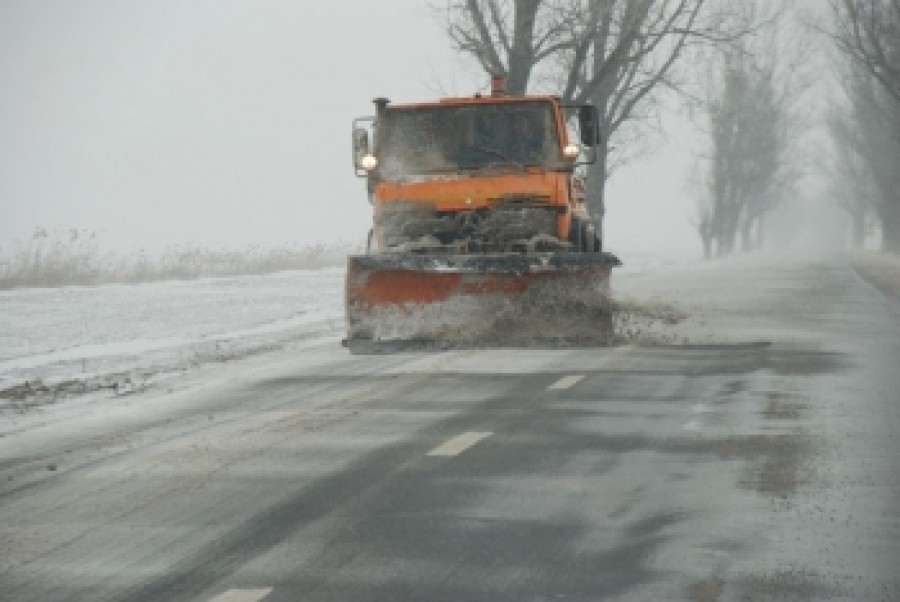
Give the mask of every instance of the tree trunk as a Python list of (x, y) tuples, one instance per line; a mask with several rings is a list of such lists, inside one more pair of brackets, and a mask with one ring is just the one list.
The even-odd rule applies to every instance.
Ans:
[(712, 238), (708, 232), (701, 233), (701, 238), (703, 249), (703, 256), (705, 260), (711, 259), (712, 255)]
[(721, 200), (717, 200), (717, 212), (714, 219), (713, 226), (713, 234), (717, 241), (717, 256), (721, 257), (734, 253), (736, 240), (738, 235), (739, 225), (740, 206), (736, 203)]
[(736, 232), (734, 229), (728, 229), (717, 236), (718, 245), (717, 246), (717, 257), (723, 257), (733, 253), (735, 244)]
[(507, 77), (507, 90), (510, 95), (519, 96), (526, 94), (529, 81), (534, 62), (534, 49), (533, 44), (536, 16), (541, 0), (516, 0), (514, 9), (515, 13), (514, 17), (512, 45), (509, 52), (509, 71)]
[(883, 207), (881, 214), (882, 220), (882, 250), (887, 252), (896, 253), (900, 253), (900, 199), (896, 199), (895, 202), (889, 204)]
[(735, 245), (738, 234), (738, 219), (734, 207), (729, 207), (723, 210), (727, 214), (720, 216), (716, 228), (715, 236), (717, 241), (717, 256), (722, 257), (732, 254), (735, 250)]
[(753, 219), (748, 218), (743, 221), (740, 229), (741, 231), (741, 246), (743, 252), (749, 252), (753, 250), (753, 241), (752, 237), (753, 227)]
[[(605, 190), (608, 178), (610, 143), (609, 139), (610, 131), (608, 121), (609, 95), (608, 86), (601, 85), (594, 89), (590, 95), (589, 100), (597, 109), (600, 116), (600, 140), (595, 149), (597, 160), (593, 165), (588, 166), (587, 177), (587, 210), (605, 249), (605, 234), (603, 225), (605, 213)], [(606, 19), (601, 27), (596, 30), (592, 39), (593, 57), (590, 71), (595, 74), (600, 73), (606, 66), (607, 57), (606, 49), (609, 33), (610, 20)]]
[(851, 216), (851, 248), (856, 249), (860, 249), (865, 246), (866, 230), (866, 225), (865, 212), (857, 210)]
[(597, 154), (597, 162), (588, 167), (586, 187), (586, 202), (588, 211), (596, 230), (602, 241), (604, 240), (603, 221), (605, 213), (605, 188), (607, 180), (608, 145), (605, 139), (600, 142), (596, 150)]

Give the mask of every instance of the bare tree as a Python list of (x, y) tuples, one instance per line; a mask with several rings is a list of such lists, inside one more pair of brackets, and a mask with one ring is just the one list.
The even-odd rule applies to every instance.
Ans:
[(853, 144), (858, 155), (864, 162), (877, 195), (874, 207), (881, 222), (883, 249), (900, 253), (900, 176), (896, 167), (900, 162), (900, 0), (831, 0), (837, 32), (832, 36), (836, 46), (852, 63), (844, 79), (851, 107), (850, 113), (852, 129), (843, 133), (843, 138), (837, 140), (837, 144)]
[(729, 43), (742, 34), (732, 29), (728, 11), (708, 9), (715, 3), (711, 0), (449, 0), (449, 32), (458, 49), (475, 57), (486, 72), (508, 74), (508, 89), (513, 94), (524, 94), (539, 70), (563, 101), (575, 104), (589, 102), (600, 108), (602, 139), (597, 160), (588, 173), (588, 207), (600, 232), (605, 205), (604, 194), (617, 139), (628, 125), (646, 118), (650, 112), (654, 95), (663, 88), (674, 86), (673, 68), (691, 44)]
[(834, 37), (837, 47), (870, 74), (896, 101), (900, 103), (900, 0), (831, 0), (838, 27), (838, 33)]
[(771, 207), (782, 144), (779, 136), (777, 123), (781, 121), (769, 73), (760, 73), (751, 68), (744, 57), (739, 56), (724, 66), (721, 89), (709, 107), (711, 131), (711, 165), (709, 181), (713, 205), (711, 226), (719, 256), (735, 251), (735, 240), (738, 233), (742, 235), (744, 251), (753, 247), (752, 232), (754, 225), (758, 228), (762, 218)]
[(713, 247), (715, 239), (713, 227), (714, 213), (714, 206), (709, 195), (702, 195), (698, 204), (698, 214), (696, 219), (692, 220), (692, 224), (701, 240), (704, 259), (712, 259)]
[(878, 215), (879, 194), (870, 169), (874, 140), (863, 139), (861, 123), (865, 118), (865, 94), (861, 94), (860, 86), (866, 85), (871, 94), (871, 79), (855, 65), (850, 64), (844, 77), (844, 90), (850, 102), (850, 107), (833, 106), (827, 117), (828, 129), (832, 140), (833, 150), (828, 164), (820, 167), (821, 171), (831, 174), (831, 186), (833, 199), (849, 214), (851, 221), (851, 246), (858, 249), (864, 246), (869, 219)]
[[(797, 124), (803, 122), (792, 113), (792, 106), (801, 93), (802, 79), (797, 76), (788, 48), (779, 42), (779, 16), (762, 29), (746, 37), (730, 51), (720, 55), (720, 66), (711, 74), (709, 99), (706, 105), (709, 129), (709, 147), (706, 190), (698, 205), (702, 225), (706, 223), (707, 231), (698, 231), (705, 248), (711, 244), (708, 238), (714, 238), (718, 256), (734, 252), (739, 235), (743, 251), (762, 245), (766, 217), (785, 195), (797, 176), (791, 141), (797, 137)], [(745, 5), (747, 22), (758, 21), (755, 4)]]

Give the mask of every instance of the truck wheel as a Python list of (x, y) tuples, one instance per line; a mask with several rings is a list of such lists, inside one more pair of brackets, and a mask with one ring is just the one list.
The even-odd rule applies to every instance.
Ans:
[(581, 251), (587, 253), (592, 251), (594, 235), (593, 234), (593, 226), (589, 223), (583, 223), (582, 244)]
[(584, 238), (585, 242), (584, 252), (599, 253), (602, 249), (602, 244), (600, 238), (596, 233), (596, 231), (592, 223), (585, 223), (585, 234)]
[(582, 251), (584, 245), (583, 230), (583, 224), (579, 218), (572, 218), (570, 225), (569, 235), (568, 237), (569, 241), (572, 245), (572, 249), (577, 252)]

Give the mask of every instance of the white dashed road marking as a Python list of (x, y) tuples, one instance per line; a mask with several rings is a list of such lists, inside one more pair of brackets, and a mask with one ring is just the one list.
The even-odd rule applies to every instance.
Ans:
[(274, 590), (269, 586), (268, 588), (250, 589), (231, 589), (210, 599), (210, 602), (258, 602), (264, 598)]
[(548, 387), (548, 390), (560, 390), (569, 389), (583, 379), (585, 375), (569, 375), (562, 378), (558, 381)]
[(465, 432), (445, 442), (428, 453), (428, 456), (435, 456), (450, 457), (458, 455), (467, 449), (473, 446), (483, 439), (493, 434), (492, 432)]

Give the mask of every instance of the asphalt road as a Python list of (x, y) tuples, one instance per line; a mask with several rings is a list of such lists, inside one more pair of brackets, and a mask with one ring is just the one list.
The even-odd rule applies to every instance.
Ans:
[(50, 413), (0, 438), (0, 600), (207, 600), (242, 602), (361, 600), (900, 600), (900, 302), (863, 282), (843, 259), (780, 265), (744, 261), (625, 274), (615, 280), (617, 293), (640, 306), (674, 303), (688, 317), (676, 325), (636, 315), (619, 325), (632, 337), (625, 343), (601, 349), (464, 350), (355, 356), (335, 343), (300, 353), (244, 360), (166, 389)]

